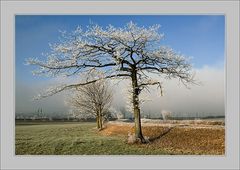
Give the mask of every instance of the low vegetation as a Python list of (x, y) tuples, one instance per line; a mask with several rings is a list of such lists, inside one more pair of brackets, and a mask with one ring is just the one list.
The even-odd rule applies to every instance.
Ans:
[(16, 125), (15, 151), (16, 155), (148, 155), (179, 154), (193, 154), (220, 155), (224, 154), (224, 141), (225, 131), (223, 125), (199, 124), (201, 123), (185, 125), (177, 124), (167, 124), (158, 125), (151, 123), (143, 123), (143, 134), (149, 137), (150, 143), (146, 144), (128, 144), (128, 134), (134, 133), (134, 123), (116, 122), (109, 122), (106, 128), (99, 132), (95, 126), (94, 122), (83, 123), (75, 122), (68, 123), (46, 122), (38, 122), (30, 123), (18, 122)]

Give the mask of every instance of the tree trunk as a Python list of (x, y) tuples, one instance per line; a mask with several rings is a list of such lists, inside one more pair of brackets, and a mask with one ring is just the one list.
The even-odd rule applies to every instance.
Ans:
[(99, 121), (100, 129), (104, 128), (103, 127), (102, 119), (102, 115), (99, 116)]
[(100, 119), (99, 118), (101, 117), (97, 116), (96, 115), (97, 128), (98, 129), (100, 129)]
[(132, 85), (133, 91), (132, 96), (133, 94), (132, 98), (133, 104), (134, 115), (135, 125), (135, 135), (138, 140), (139, 138), (142, 143), (146, 143), (146, 142), (142, 134), (141, 123), (141, 118), (139, 104), (139, 91), (137, 79), (137, 72), (135, 71), (133, 72), (132, 73)]

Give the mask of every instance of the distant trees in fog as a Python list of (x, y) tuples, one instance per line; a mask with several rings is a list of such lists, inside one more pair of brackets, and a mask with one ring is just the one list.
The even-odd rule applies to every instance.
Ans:
[(162, 110), (161, 113), (163, 120), (168, 120), (172, 118), (172, 112), (164, 110)]

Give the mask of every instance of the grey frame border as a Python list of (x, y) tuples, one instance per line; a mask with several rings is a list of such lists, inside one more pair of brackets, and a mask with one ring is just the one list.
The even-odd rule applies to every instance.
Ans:
[[(34, 169), (38, 168), (47, 169), (92, 169), (96, 168), (109, 169), (160, 169), (158, 168), (171, 169), (179, 168), (188, 169), (194, 169), (198, 168), (205, 169), (239, 169), (239, 1), (196, 1), (192, 2), (188, 1), (142, 1), (117, 1), (113, 2), (109, 1), (63, 1), (63, 0), (51, 2), (47, 1), (28, 1), (2, 1), (1, 4), (1, 168), (6, 169)], [(15, 66), (14, 43), (15, 33), (14, 16), (17, 14), (86, 14), (124, 14), (135, 15), (140, 14), (144, 15), (179, 14), (183, 15), (186, 14), (225, 14), (226, 32), (226, 59), (225, 72), (226, 88), (225, 99), (227, 123), (226, 134), (226, 156), (211, 156), (97, 156), (39, 156), (14, 156), (14, 146), (11, 146), (14, 141), (14, 121), (13, 117), (15, 109)]]

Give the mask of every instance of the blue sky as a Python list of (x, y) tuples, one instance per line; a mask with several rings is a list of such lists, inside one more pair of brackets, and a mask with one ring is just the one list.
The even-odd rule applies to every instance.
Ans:
[[(146, 16), (137, 15), (131, 16), (127, 15), (117, 16), (93, 16), (85, 15), (73, 16), (69, 15), (61, 16), (49, 16), (17, 15), (15, 19), (15, 54), (16, 70), (16, 112), (34, 112), (38, 107), (42, 107), (46, 112), (63, 112), (69, 109), (64, 106), (64, 97), (57, 96), (48, 98), (41, 101), (33, 102), (32, 97), (37, 94), (39, 89), (44, 90), (44, 86), (48, 83), (50, 79), (46, 77), (33, 76), (31, 72), (35, 66), (28, 66), (24, 64), (26, 59), (32, 57), (42, 57), (41, 54), (49, 52), (49, 43), (57, 42), (60, 35), (59, 30), (73, 31), (78, 25), (84, 28), (92, 22), (104, 27), (110, 24), (116, 27), (121, 27), (132, 21), (141, 26), (150, 26), (157, 24), (161, 24), (160, 33), (164, 33), (165, 37), (161, 43), (172, 48), (176, 51), (193, 58), (192, 61), (195, 69), (201, 70), (198, 74), (201, 80), (206, 82), (204, 87), (196, 87), (196, 91), (186, 91), (182, 94), (177, 94), (181, 98), (187, 98), (181, 101), (186, 103), (183, 104), (178, 100), (171, 104), (176, 98), (176, 94), (173, 94), (171, 99), (170, 91), (176, 91), (175, 86), (167, 90), (167, 97), (162, 99), (160, 107), (165, 108), (169, 106), (170, 109), (181, 108), (176, 105), (180, 103), (185, 109), (191, 109), (190, 105), (194, 106), (194, 109), (199, 111), (203, 108), (207, 109), (203, 112), (220, 113), (224, 112), (223, 97), (224, 92), (223, 88), (224, 52), (224, 31), (225, 20), (223, 15), (164, 15)], [(208, 91), (208, 102), (206, 99), (205, 92)], [(119, 97), (117, 101), (118, 104), (123, 97)], [(159, 103), (155, 104), (158, 112)], [(211, 102), (211, 108), (206, 106)]]
[(145, 26), (150, 26), (154, 24), (161, 24), (160, 32), (165, 34), (162, 44), (172, 47), (176, 51), (188, 56), (193, 57), (192, 62), (195, 68), (200, 68), (206, 65), (214, 65), (224, 63), (224, 16), (216, 15), (204, 15), (200, 16), (194, 15), (186, 16), (173, 15), (143, 16), (139, 15), (131, 16), (126, 15), (118, 16), (95, 16), (81, 15), (75, 16), (67, 15), (63, 16), (59, 15), (58, 16), (40, 15), (16, 15), (16, 38), (16, 76), (17, 80), (26, 81), (36, 81), (45, 79), (46, 78), (35, 77), (30, 74), (34, 67), (24, 65), (25, 59), (31, 57), (41, 57), (42, 52), (47, 53), (49, 49), (48, 43), (58, 42), (58, 38), (60, 35), (59, 30), (72, 31), (79, 25), (85, 28), (91, 22), (96, 23), (104, 27), (110, 24), (120, 28), (130, 21), (136, 22), (138, 25)]

